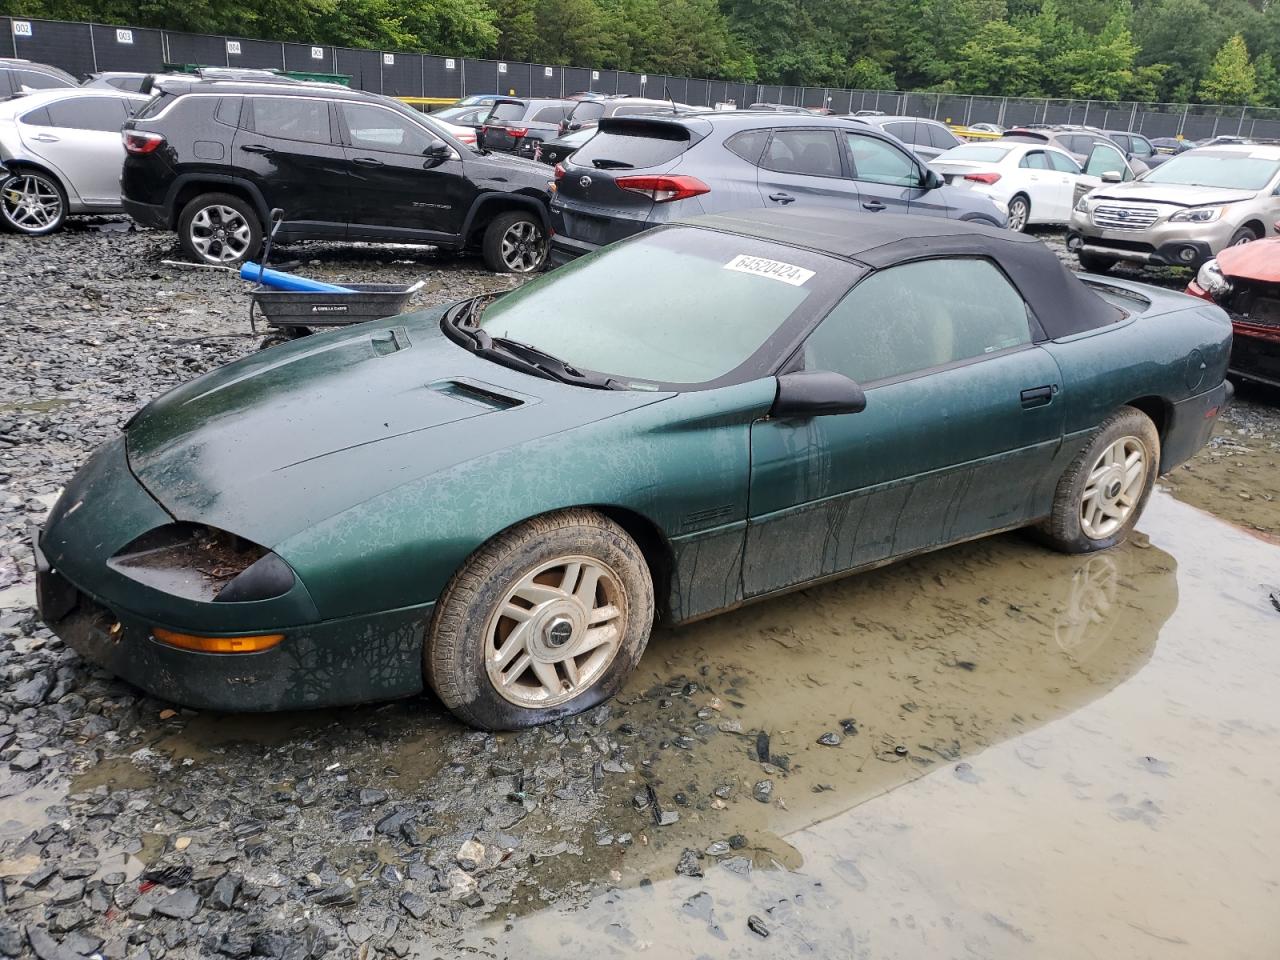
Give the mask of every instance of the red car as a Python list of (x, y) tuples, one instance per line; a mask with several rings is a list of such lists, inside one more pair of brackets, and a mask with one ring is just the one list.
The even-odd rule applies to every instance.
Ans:
[(1234, 334), (1229, 373), (1238, 378), (1280, 387), (1280, 236), (1226, 248), (1202, 266), (1196, 277), (1186, 288), (1186, 293), (1214, 302), (1223, 307), (1231, 316)]

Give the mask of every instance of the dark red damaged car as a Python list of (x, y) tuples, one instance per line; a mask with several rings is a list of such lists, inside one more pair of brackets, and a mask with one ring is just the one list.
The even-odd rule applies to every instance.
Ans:
[(1280, 388), (1280, 236), (1229, 247), (1204, 264), (1185, 291), (1189, 294), (1217, 303), (1229, 313), (1234, 329), (1229, 371), (1232, 376)]

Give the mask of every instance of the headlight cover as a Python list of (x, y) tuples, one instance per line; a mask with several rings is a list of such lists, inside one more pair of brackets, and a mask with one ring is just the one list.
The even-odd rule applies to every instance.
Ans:
[(1196, 284), (1216, 299), (1226, 296), (1233, 290), (1232, 285), (1222, 272), (1216, 260), (1211, 258), (1201, 266), (1196, 277)]
[(171, 595), (202, 602), (247, 602), (271, 599), (283, 595), (293, 588), (296, 578), (291, 568), (278, 556), (265, 548), (226, 531), (200, 524), (180, 522), (156, 528), (133, 540), (109, 559), (108, 567), (144, 585)]
[(1076, 212), (1087, 213), (1089, 209), (1088, 198), (1086, 194), (1077, 201), (1074, 208)]
[(1219, 207), (1196, 207), (1178, 211), (1170, 216), (1169, 221), (1174, 222), (1206, 223), (1218, 220), (1222, 216), (1223, 208)]

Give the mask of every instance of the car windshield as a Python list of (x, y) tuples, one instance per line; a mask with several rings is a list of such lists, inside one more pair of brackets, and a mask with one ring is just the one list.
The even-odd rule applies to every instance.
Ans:
[(994, 163), (1003, 160), (1014, 147), (1009, 146), (981, 145), (963, 145), (952, 148), (939, 155), (936, 159), (940, 161), (947, 160), (953, 160)]
[(580, 259), (497, 300), (485, 309), (478, 325), (491, 336), (527, 344), (581, 370), (610, 376), (626, 387), (652, 390), (657, 384), (692, 385), (718, 381), (745, 364), (794, 315), (811, 315), (849, 285), (852, 275), (843, 263), (818, 254), (747, 237), (683, 227), (657, 230)]
[(1151, 170), (1144, 178), (1144, 182), (1253, 190), (1263, 189), (1280, 171), (1280, 161), (1268, 157), (1239, 152), (1213, 151), (1196, 151), (1182, 154)]
[(492, 121), (517, 121), (523, 118), (527, 109), (527, 105), (520, 103), (503, 102), (494, 104), (488, 119)]

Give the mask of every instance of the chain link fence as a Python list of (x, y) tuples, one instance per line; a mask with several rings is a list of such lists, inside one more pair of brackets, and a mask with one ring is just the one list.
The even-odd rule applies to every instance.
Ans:
[(0, 57), (16, 57), (57, 66), (78, 76), (107, 71), (156, 72), (168, 63), (348, 74), (353, 87), (415, 101), (448, 102), (469, 94), (500, 93), (518, 96), (558, 97), (584, 91), (668, 99), (699, 106), (726, 104), (743, 107), (756, 102), (827, 108), (838, 114), (867, 111), (932, 118), (963, 126), (983, 122), (1009, 127), (1033, 123), (1072, 123), (1139, 132), (1149, 137), (1207, 138), (1226, 134), (1280, 140), (1280, 109), (1267, 108), (1036, 98), (1021, 98), (760, 84), (543, 64), (523, 63), (250, 39), (97, 24), (0, 17)]

